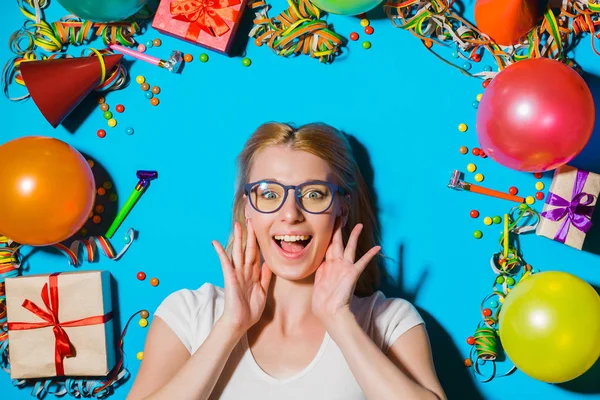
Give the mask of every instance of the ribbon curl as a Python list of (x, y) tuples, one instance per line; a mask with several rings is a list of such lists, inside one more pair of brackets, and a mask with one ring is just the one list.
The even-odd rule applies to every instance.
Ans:
[(254, 26), (248, 35), (254, 38), (257, 46), (265, 44), (278, 55), (285, 57), (302, 54), (309, 55), (314, 58), (318, 58), (321, 63), (331, 63), (335, 57), (341, 53), (341, 47), (344, 43), (343, 38), (332, 30), (325, 21), (321, 19), (321, 11), (307, 0), (288, 0), (289, 8), (276, 17), (269, 19), (268, 12), (270, 6), (264, 1), (258, 0), (249, 5), (255, 12)]
[(546, 200), (546, 204), (557, 207), (553, 209), (541, 212), (542, 217), (555, 222), (563, 220), (555, 236), (554, 240), (564, 244), (566, 240), (571, 226), (574, 226), (582, 232), (587, 234), (592, 226), (591, 218), (593, 214), (595, 206), (590, 205), (594, 202), (596, 196), (582, 191), (589, 175), (588, 171), (578, 170), (572, 192), (571, 200), (569, 201), (554, 193), (550, 192)]

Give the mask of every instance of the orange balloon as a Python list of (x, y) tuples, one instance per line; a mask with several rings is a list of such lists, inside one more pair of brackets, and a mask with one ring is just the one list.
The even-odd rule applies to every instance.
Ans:
[(51, 245), (67, 239), (77, 232), (85, 223), (92, 209), (95, 198), (95, 181), (90, 167), (84, 157), (76, 150), (64, 142), (53, 138), (32, 136), (12, 140), (0, 146), (0, 175), (2, 179), (0, 186), (0, 233), (18, 243), (36, 246)]
[(474, 10), (474, 14), (476, 25), (481, 31), (489, 36), (498, 44), (507, 46), (517, 44), (522, 35), (526, 34), (537, 24), (538, 18), (538, 0), (477, 0)]

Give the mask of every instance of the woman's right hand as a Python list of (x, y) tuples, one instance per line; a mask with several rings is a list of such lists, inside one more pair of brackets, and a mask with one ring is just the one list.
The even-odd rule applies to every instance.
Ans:
[(260, 254), (255, 234), (250, 220), (247, 220), (247, 239), (245, 255), (242, 251), (242, 238), (241, 225), (236, 221), (234, 225), (234, 238), (232, 256), (231, 261), (222, 246), (216, 241), (211, 242), (219, 256), (224, 276), (224, 283), (225, 300), (224, 311), (221, 320), (239, 333), (244, 333), (259, 320), (264, 310), (272, 272), (265, 263), (260, 268)]

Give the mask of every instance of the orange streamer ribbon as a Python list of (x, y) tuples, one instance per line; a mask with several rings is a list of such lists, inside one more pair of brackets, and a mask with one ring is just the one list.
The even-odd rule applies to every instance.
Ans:
[(89, 317), (77, 320), (62, 322), (58, 320), (58, 275), (61, 273), (54, 273), (49, 276), (49, 282), (44, 285), (41, 292), (41, 297), (47, 310), (42, 309), (31, 301), (27, 299), (23, 302), (22, 306), (47, 322), (30, 323), (24, 322), (14, 322), (8, 323), (8, 330), (24, 330), (37, 329), (52, 326), (55, 337), (55, 364), (57, 376), (64, 376), (64, 368), (63, 361), (65, 357), (72, 357), (74, 354), (72, 345), (64, 327), (76, 327), (103, 324), (112, 319), (112, 312), (99, 316)]
[(241, 4), (241, 0), (176, 0), (170, 4), (170, 11), (174, 19), (190, 22), (186, 35), (186, 39), (192, 41), (197, 41), (200, 32), (204, 31), (212, 36), (221, 36), (230, 30), (225, 20), (236, 22), (238, 19), (239, 11), (229, 8)]

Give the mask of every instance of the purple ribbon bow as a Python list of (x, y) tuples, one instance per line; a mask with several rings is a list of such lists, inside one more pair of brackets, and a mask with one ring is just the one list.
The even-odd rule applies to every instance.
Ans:
[(555, 194), (550, 192), (546, 200), (546, 204), (558, 207), (554, 209), (542, 212), (540, 216), (553, 221), (559, 221), (564, 218), (562, 223), (555, 236), (554, 240), (565, 243), (571, 224), (581, 231), (587, 234), (592, 225), (591, 218), (594, 211), (594, 206), (589, 205), (594, 201), (595, 196), (591, 194), (583, 192), (582, 191), (590, 172), (578, 170), (572, 193), (571, 199), (573, 200), (569, 201)]

